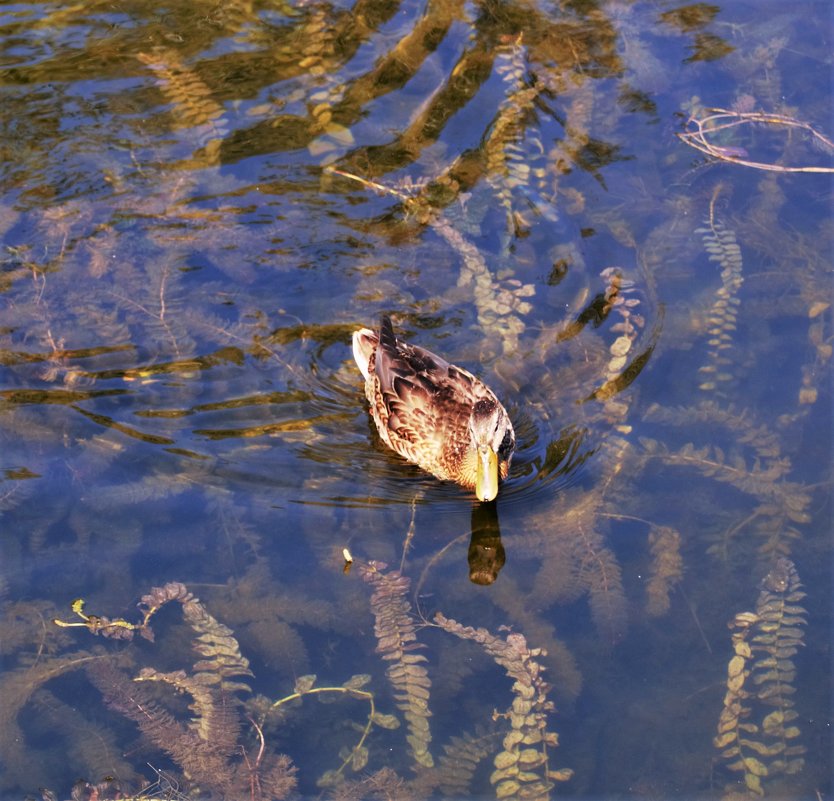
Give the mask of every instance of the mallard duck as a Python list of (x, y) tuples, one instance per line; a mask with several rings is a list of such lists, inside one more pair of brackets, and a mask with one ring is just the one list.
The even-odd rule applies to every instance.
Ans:
[(514, 430), (508, 414), (493, 392), (475, 376), (423, 348), (400, 341), (395, 335), (391, 320), (383, 315), (378, 333), (364, 327), (353, 333), (353, 356), (365, 379), (365, 392), (370, 405), (370, 411), (383, 442), (400, 455), (442, 480), (451, 480), (474, 492), (480, 501), (491, 501), (497, 496), (500, 481), (507, 477), (515, 443)]

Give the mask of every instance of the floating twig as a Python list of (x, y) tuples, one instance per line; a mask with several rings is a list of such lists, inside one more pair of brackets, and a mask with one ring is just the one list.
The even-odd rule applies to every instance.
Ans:
[(763, 112), (739, 112), (717, 108), (705, 109), (708, 113), (704, 118), (690, 117), (686, 123), (686, 130), (675, 134), (686, 144), (716, 159), (758, 169), (777, 172), (826, 173), (834, 173), (834, 167), (812, 166), (787, 166), (750, 160), (746, 158), (747, 154), (743, 148), (713, 144), (708, 138), (721, 131), (747, 124), (763, 124), (783, 126), (800, 129), (809, 133), (826, 152), (834, 153), (834, 143), (827, 137), (817, 131), (809, 124), (785, 115)]

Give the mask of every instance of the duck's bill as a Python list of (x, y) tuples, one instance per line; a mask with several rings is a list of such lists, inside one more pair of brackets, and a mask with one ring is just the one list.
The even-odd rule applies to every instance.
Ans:
[(475, 490), (477, 498), (482, 502), (486, 502), (494, 500), (498, 492), (498, 482), (499, 478), (498, 465), (498, 456), (492, 448), (489, 448), (484, 451), (479, 451), (476, 475), (476, 483)]

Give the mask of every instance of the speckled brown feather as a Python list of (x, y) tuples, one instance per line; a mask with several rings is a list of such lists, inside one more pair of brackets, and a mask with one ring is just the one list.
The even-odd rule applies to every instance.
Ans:
[[(498, 400), (490, 389), (473, 375), (425, 349), (397, 340), (389, 319), (383, 318), (379, 334), (364, 328), (359, 333), (361, 354), (354, 349), (359, 366), (364, 367), (360, 359), (367, 359), (365, 390), (373, 417), (382, 440), (400, 455), (441, 479), (454, 481), (470, 489), (475, 485), (477, 455), (471, 443), (469, 420), (474, 404), (481, 399)], [(501, 478), (506, 478), (509, 462), (501, 462), (499, 466)]]

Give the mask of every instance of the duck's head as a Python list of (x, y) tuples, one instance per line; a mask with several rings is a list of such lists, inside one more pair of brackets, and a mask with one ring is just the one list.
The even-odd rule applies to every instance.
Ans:
[(469, 428), (472, 447), (477, 451), (477, 460), (475, 492), (479, 500), (485, 502), (494, 500), (498, 493), (499, 479), (506, 477), (515, 441), (512, 425), (507, 414), (502, 405), (493, 399), (485, 398), (477, 401), (473, 406), (469, 421)]

